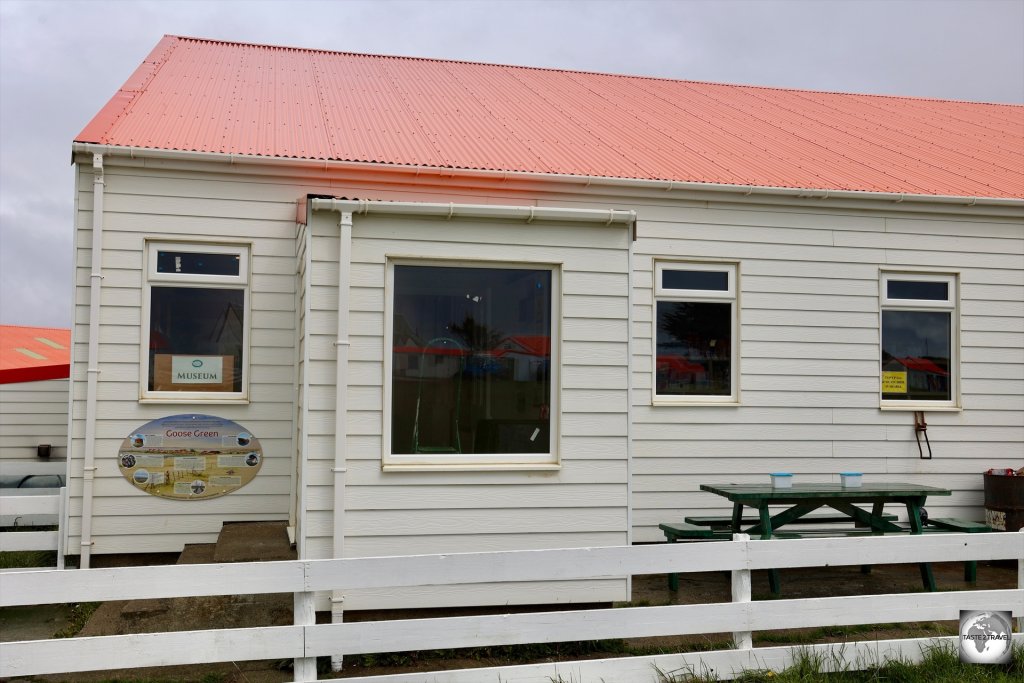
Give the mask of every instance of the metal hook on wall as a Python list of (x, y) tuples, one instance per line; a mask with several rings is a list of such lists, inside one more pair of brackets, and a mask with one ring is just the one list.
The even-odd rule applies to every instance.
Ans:
[[(927, 425), (923, 411), (915, 411), (914, 414), (915, 426), (914, 426), (920, 459), (932, 459), (932, 451), (927, 433)], [(921, 443), (921, 434), (924, 434), (925, 444), (927, 445), (928, 455), (925, 456)]]

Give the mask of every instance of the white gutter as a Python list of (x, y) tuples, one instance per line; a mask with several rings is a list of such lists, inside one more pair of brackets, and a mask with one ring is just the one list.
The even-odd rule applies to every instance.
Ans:
[(314, 198), (311, 205), (314, 210), (329, 210), (366, 215), (370, 213), (472, 218), (521, 219), (529, 223), (536, 221), (550, 221), (603, 223), (607, 225), (618, 224), (632, 224), (636, 219), (636, 212), (632, 210), (564, 208), (551, 207), (488, 205), (441, 203), (403, 202), (346, 200)]
[(103, 222), (105, 180), (102, 154), (93, 154), (94, 181), (93, 189), (91, 262), (86, 407), (84, 444), (80, 568), (88, 569), (90, 565), (90, 555), (93, 542), (91, 536), (95, 463), (98, 380), (100, 371), (98, 363), (100, 324), (100, 304), (102, 280)]
[(910, 203), (950, 204), (966, 206), (1024, 207), (1024, 198), (1014, 198), (875, 192), (852, 190), (793, 188), (750, 185), (709, 183), (526, 172), (467, 169), (365, 162), (303, 159), (129, 147), (77, 142), (72, 145), (73, 152), (96, 153), (134, 158), (172, 159), (232, 164), (283, 165), (321, 170), (335, 169), (359, 172), (373, 171), (382, 173), (420, 176), (483, 178), (499, 181), (513, 181), (520, 180), (550, 183), (562, 183), (586, 187), (605, 186), (666, 191), (714, 192), (746, 195), (778, 196), (811, 199), (850, 199)]

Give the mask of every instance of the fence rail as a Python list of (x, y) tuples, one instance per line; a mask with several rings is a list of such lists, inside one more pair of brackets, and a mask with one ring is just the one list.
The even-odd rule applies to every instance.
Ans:
[[(27, 551), (56, 551), (58, 569), (64, 569), (64, 531), (60, 528), (67, 502), (67, 488), (63, 487), (59, 489), (26, 489), (19, 495), (0, 495), (0, 527), (15, 527), (57, 526), (57, 529), (49, 531), (10, 531), (0, 533), (0, 551), (10, 552)], [(12, 574), (5, 572), (5, 577)]]
[[(965, 534), (754, 541), (744, 538), (718, 543), (547, 550), (257, 563), (13, 572), (0, 581), (0, 606), (88, 601), (289, 592), (295, 594), (296, 624), (292, 626), (144, 634), (4, 643), (0, 677), (111, 669), (110, 651), (118, 653), (115, 669), (213, 662), (294, 658), (297, 681), (316, 680), (315, 657), (416, 650), (734, 631), (737, 651), (605, 660), (604, 675), (627, 670), (645, 673), (629, 680), (658, 680), (653, 666), (687, 666), (713, 659), (739, 668), (761, 656), (773, 662), (785, 660), (784, 648), (750, 649), (750, 631), (824, 626), (955, 619), (960, 609), (1011, 610), (1017, 618), (1024, 614), (1024, 572), (1017, 589), (844, 597), (750, 602), (749, 573), (754, 569), (920, 562), (1016, 559), (1024, 564), (1024, 534)], [(312, 601), (315, 592), (364, 588), (593, 578), (713, 570), (733, 571), (734, 601), (728, 603), (324, 624), (313, 624)], [(488, 670), (507, 681), (549, 681), (553, 665), (563, 671), (589, 671), (595, 663), (571, 662)], [(394, 680), (470, 681), (484, 674), (478, 670), (471, 674), (419, 674)], [(890, 641), (883, 651), (912, 655), (918, 641)], [(727, 664), (716, 665), (719, 675), (727, 674)]]

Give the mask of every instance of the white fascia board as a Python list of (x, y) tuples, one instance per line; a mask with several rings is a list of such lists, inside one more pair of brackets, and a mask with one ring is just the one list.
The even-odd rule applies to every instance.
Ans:
[(72, 152), (136, 158), (171, 159), (220, 163), (232, 165), (261, 164), (326, 170), (331, 169), (408, 175), (413, 177), (434, 176), (441, 178), (459, 177), (489, 179), (493, 181), (528, 181), (572, 185), (583, 188), (597, 186), (654, 190), (665, 192), (681, 191), (740, 195), (746, 197), (753, 195), (825, 200), (853, 199), (888, 203), (892, 205), (911, 204), (952, 205), (964, 207), (1002, 207), (1024, 208), (1024, 198), (981, 197), (839, 190), (818, 188), (798, 188), (625, 178), (545, 173), (449, 168), (367, 162), (303, 159), (117, 146), (77, 142), (72, 145)]

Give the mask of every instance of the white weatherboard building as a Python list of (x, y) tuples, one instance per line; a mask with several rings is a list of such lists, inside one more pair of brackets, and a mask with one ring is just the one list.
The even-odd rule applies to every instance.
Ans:
[[(70, 546), (91, 555), (179, 550), (187, 543), (211, 542), (226, 521), (288, 520), (302, 559), (659, 542), (658, 524), (702, 511), (726, 511), (700, 483), (767, 481), (769, 471), (789, 470), (801, 481), (838, 481), (839, 471), (860, 470), (866, 479), (939, 485), (955, 491), (930, 512), (981, 519), (983, 470), (1024, 460), (1024, 107), (794, 91), (303, 50), (166, 37), (73, 143), (76, 180), (76, 301), (72, 374)], [(347, 593), (345, 609), (604, 601), (628, 598), (627, 579)], [(232, 422), (231, 447), (259, 443), (260, 470), (244, 485), (230, 484), (236, 464), (217, 448), (201, 450), (141, 428), (171, 417)], [(913, 412), (925, 411), (932, 459), (921, 459)]]
[(20, 477), (35, 474), (64, 473), (61, 464), (65, 462), (68, 424), (70, 333), (69, 329), (60, 329), (6, 325), (0, 325), (0, 474)]

